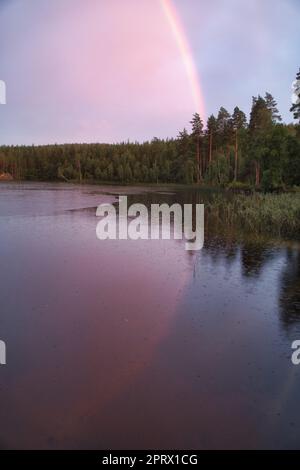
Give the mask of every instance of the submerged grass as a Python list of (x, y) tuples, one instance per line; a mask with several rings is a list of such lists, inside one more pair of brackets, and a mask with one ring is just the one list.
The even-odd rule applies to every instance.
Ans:
[(206, 206), (211, 217), (216, 218), (229, 226), (234, 226), (257, 233), (267, 233), (278, 236), (287, 236), (298, 237), (300, 234), (300, 193), (268, 194), (260, 194), (256, 193), (251, 195), (236, 195), (228, 199), (219, 194), (214, 196)]

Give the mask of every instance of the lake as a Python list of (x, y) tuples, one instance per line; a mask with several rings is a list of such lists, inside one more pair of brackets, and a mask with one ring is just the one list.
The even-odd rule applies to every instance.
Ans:
[(138, 202), (148, 205), (157, 202), (178, 203), (205, 202), (211, 194), (191, 188), (160, 186), (155, 187), (85, 186), (43, 183), (0, 183), (0, 339), (6, 342), (8, 363), (0, 368), (0, 448), (7, 449), (133, 449), (300, 448), (300, 367), (291, 364), (292, 342), (300, 339), (300, 244), (294, 240), (276, 240), (233, 231), (206, 221), (204, 248), (198, 252), (187, 252), (181, 240), (97, 240), (96, 235), (96, 207), (102, 202), (115, 202), (119, 194), (128, 195), (129, 203)]

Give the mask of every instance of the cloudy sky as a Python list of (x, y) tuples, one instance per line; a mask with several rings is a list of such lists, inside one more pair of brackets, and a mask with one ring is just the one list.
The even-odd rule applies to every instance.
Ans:
[(293, 121), (289, 111), (291, 96), (291, 84), (300, 65), (300, 0), (46, 0), (0, 0), (0, 78), (7, 83), (7, 105), (0, 105), (0, 144), (37, 144), (71, 142), (110, 142), (126, 140), (146, 140), (154, 137), (171, 137), (189, 123), (192, 114), (198, 109), (204, 117), (216, 112), (221, 105), (231, 111), (236, 104), (249, 114), (252, 96), (269, 90), (276, 98), (285, 122)]

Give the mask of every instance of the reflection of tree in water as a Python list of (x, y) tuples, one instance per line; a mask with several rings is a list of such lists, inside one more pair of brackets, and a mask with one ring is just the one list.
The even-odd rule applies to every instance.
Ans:
[[(243, 232), (239, 232), (232, 227), (225, 224), (223, 220), (211, 217), (206, 212), (205, 225), (205, 247), (200, 256), (209, 257), (211, 264), (217, 266), (221, 263), (229, 267), (238, 260), (241, 264), (242, 276), (249, 279), (258, 279), (268, 263), (278, 256), (278, 251), (269, 239), (265, 237)], [(284, 327), (290, 330), (294, 324), (300, 326), (300, 251), (289, 247), (284, 254), (286, 262), (279, 277), (279, 300), (280, 318)], [(138, 194), (128, 195), (128, 205), (138, 202), (146, 205), (149, 210), (151, 205), (166, 203), (170, 205), (175, 203), (184, 204), (206, 203), (212, 195), (209, 191), (188, 190), (176, 188), (173, 193), (171, 186), (168, 190), (164, 188), (155, 187), (155, 191), (150, 188), (146, 188)], [(192, 262), (194, 258), (198, 259), (200, 253), (187, 252), (187, 256)]]
[(279, 306), (280, 308), (280, 318), (285, 327), (288, 328), (296, 323), (300, 323), (300, 250), (287, 249), (286, 256), (286, 264), (282, 272), (280, 280)]
[(241, 245), (241, 258), (242, 272), (243, 276), (248, 277), (252, 277), (254, 278), (259, 277), (266, 263), (273, 259), (275, 253), (271, 246), (264, 240), (251, 240), (249, 241), (244, 241)]
[[(268, 262), (272, 260), (277, 253), (269, 239), (263, 236), (246, 233), (238, 230), (223, 220), (215, 217), (207, 211), (205, 213), (205, 246), (203, 256), (209, 256), (214, 265), (224, 261), (228, 267), (240, 257), (241, 267), (243, 276), (249, 278), (258, 278), (261, 274), (263, 269)], [(138, 194), (132, 194), (128, 196), (128, 206), (137, 202), (145, 205), (148, 208), (150, 216), (150, 209), (152, 204), (161, 204), (165, 203), (170, 206), (175, 203), (179, 203), (183, 209), (184, 204), (190, 204), (194, 205), (202, 203), (206, 204), (212, 197), (212, 192), (208, 190), (204, 190), (200, 191), (192, 188), (186, 189), (178, 187), (173, 192), (171, 187), (167, 189), (163, 187), (160, 189), (158, 185), (154, 190), (151, 188), (145, 188)], [(193, 230), (196, 229), (195, 222), (195, 218), (193, 218)], [(173, 218), (171, 215), (171, 225), (173, 225)], [(188, 255), (192, 255), (191, 251)]]
[(206, 230), (204, 255), (209, 255), (212, 264), (216, 265), (223, 261), (229, 266), (235, 261), (238, 255), (239, 251), (239, 246), (237, 241), (235, 237), (229, 233), (220, 235), (211, 236), (211, 232), (208, 230)]
[(261, 274), (266, 264), (272, 260), (277, 253), (270, 242), (264, 239), (252, 239), (239, 241), (234, 232), (232, 233), (224, 231), (223, 235), (208, 237), (205, 240), (205, 255), (209, 255), (212, 263), (216, 265), (223, 261), (229, 266), (240, 256), (242, 275), (249, 278), (258, 278)]

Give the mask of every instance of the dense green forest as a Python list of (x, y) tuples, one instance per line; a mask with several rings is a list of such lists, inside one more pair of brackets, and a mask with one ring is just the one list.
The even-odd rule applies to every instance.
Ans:
[[(231, 114), (221, 106), (217, 116), (212, 115), (208, 118), (206, 128), (199, 114), (195, 114), (191, 121), (191, 133), (185, 129), (181, 131), (176, 139), (164, 140), (154, 138), (151, 142), (110, 144), (76, 144), (33, 146), (0, 146), (0, 172), (9, 173), (18, 180), (62, 181), (134, 183), (200, 183), (218, 186), (229, 186), (238, 188), (259, 187), (265, 190), (282, 189), (300, 185), (300, 124), (283, 124), (274, 98), (267, 92), (264, 97), (253, 97), (249, 123), (245, 114), (237, 106)], [(299, 103), (291, 108), (296, 119), (300, 119)], [(296, 78), (300, 78), (300, 71)]]

